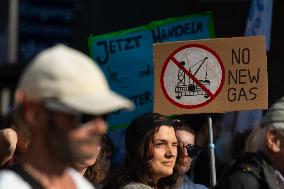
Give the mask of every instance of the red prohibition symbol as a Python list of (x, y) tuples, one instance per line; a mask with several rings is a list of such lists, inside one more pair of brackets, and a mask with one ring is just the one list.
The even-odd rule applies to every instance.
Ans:
[(204, 106), (213, 101), (216, 96), (220, 93), (224, 84), (225, 76), (225, 71), (223, 63), (221, 59), (217, 53), (213, 50), (206, 46), (199, 44), (189, 44), (181, 47), (177, 49), (169, 55), (163, 65), (161, 73), (160, 82), (163, 93), (167, 100), (171, 103), (181, 108), (190, 109), (198, 108)]

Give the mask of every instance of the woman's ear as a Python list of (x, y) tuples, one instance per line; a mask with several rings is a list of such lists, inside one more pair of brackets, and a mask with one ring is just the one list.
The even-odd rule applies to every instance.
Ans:
[(265, 138), (266, 136), (266, 142), (268, 149), (269, 149), (273, 152), (280, 152), (280, 140), (279, 135), (278, 135), (276, 130), (271, 128), (266, 132)]

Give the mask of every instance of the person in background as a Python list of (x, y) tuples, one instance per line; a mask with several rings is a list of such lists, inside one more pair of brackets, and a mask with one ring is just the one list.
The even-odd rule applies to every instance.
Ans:
[(175, 183), (180, 170), (181, 162), (182, 148), (178, 143), (174, 128), (174, 121), (163, 116), (157, 113), (147, 113), (134, 119), (130, 124), (126, 130), (125, 139), (126, 153), (124, 159), (124, 163), (122, 168), (114, 178), (109, 181), (103, 189), (142, 189), (162, 188), (165, 186), (170, 186)]
[(87, 168), (84, 174), (84, 175), (96, 188), (97, 189), (101, 189), (105, 183), (106, 183), (112, 168), (111, 163), (111, 159), (114, 152), (114, 144), (110, 137), (106, 134), (102, 139), (102, 141), (99, 154), (95, 163)]
[(246, 153), (239, 155), (224, 171), (217, 184), (216, 189), (228, 189), (226, 188), (235, 189), (284, 189), (284, 115), (284, 97), (282, 97), (269, 109), (258, 126), (252, 131), (248, 137), (246, 145)]
[(15, 98), (16, 108), (21, 107), (22, 111), (21, 118), (31, 134), (27, 151), (23, 154), (20, 165), (12, 169), (0, 171), (0, 188), (18, 189), (21, 188), (34, 188), (39, 189), (43, 188), (66, 189), (90, 189), (94, 187), (76, 171), (68, 166), (78, 162), (93, 157), (97, 149), (93, 147), (97, 144), (98, 140), (104, 133), (99, 132), (103, 127), (106, 132), (107, 124), (104, 118), (106, 114), (124, 108), (129, 109), (133, 107), (132, 103), (128, 100), (110, 90), (107, 82), (102, 72), (94, 61), (82, 53), (76, 50), (63, 45), (57, 45), (43, 51), (37, 55), (27, 67), (20, 79)]
[(0, 130), (0, 168), (9, 166), (10, 162), (13, 157), (14, 153), (16, 149), (17, 141), (17, 134), (13, 129), (9, 128), (5, 128), (5, 129)]
[(182, 165), (181, 170), (182, 170), (182, 174), (178, 177), (178, 181), (175, 187), (175, 188), (180, 189), (206, 189), (205, 185), (195, 184), (193, 182), (186, 173), (190, 170), (192, 161), (193, 159), (197, 154), (197, 147), (195, 146), (196, 138), (196, 133), (189, 125), (182, 121), (180, 121), (180, 124), (176, 124), (176, 135), (179, 141), (180, 141), (184, 148), (184, 156)]
[[(30, 138), (30, 134), (25, 125), (24, 125), (20, 115), (22, 111), (20, 107), (11, 111), (6, 115), (5, 115), (3, 123), (6, 128), (3, 131), (2, 139), (1, 138), (1, 133), (0, 136), (0, 141), (3, 140), (5, 138), (5, 145), (0, 148), (1, 150), (7, 149), (8, 146), (9, 148), (9, 155), (6, 160), (4, 164), (2, 164), (2, 168), (8, 168), (12, 167), (19, 162), (22, 156), (27, 150)], [(2, 155), (6, 153), (1, 153)]]

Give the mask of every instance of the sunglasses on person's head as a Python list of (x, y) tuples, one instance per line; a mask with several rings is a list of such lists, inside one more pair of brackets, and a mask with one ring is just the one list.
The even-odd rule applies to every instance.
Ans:
[(195, 157), (197, 155), (198, 151), (197, 147), (195, 145), (191, 144), (184, 146), (186, 148), (187, 152), (187, 154), (191, 157)]

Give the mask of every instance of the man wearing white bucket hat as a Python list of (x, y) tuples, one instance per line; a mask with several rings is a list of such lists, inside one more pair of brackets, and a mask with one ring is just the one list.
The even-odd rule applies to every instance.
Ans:
[(101, 136), (106, 133), (107, 124), (104, 116), (116, 110), (125, 109), (132, 109), (133, 105), (130, 101), (112, 91), (109, 87), (104, 75), (94, 61), (82, 53), (78, 51), (62, 45), (57, 45), (53, 47), (45, 50), (35, 57), (23, 74), (20, 80), (16, 94), (16, 103), (19, 110), (31, 135), (31, 140), (27, 152), (24, 154), (22, 163), (11, 170), (4, 170), (0, 172), (0, 188), (23, 188), (27, 189), (36, 188), (72, 189), (79, 188), (87, 189), (92, 187), (89, 183), (80, 176), (77, 172), (72, 169), (67, 167), (75, 162), (83, 161), (92, 157), (96, 150), (93, 145), (99, 145)]

